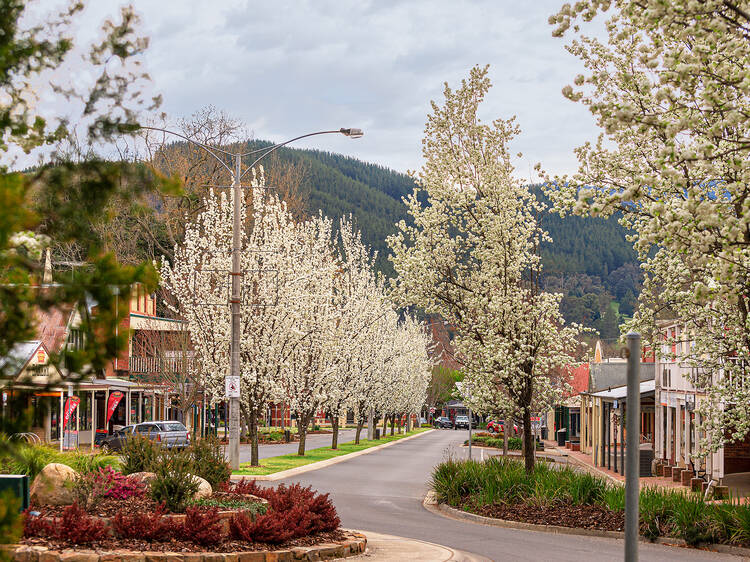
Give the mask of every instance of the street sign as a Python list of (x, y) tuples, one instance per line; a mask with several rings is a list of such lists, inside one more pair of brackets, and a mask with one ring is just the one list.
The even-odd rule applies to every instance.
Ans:
[(430, 410), (429, 410), (431, 414), (434, 414), (436, 410), (435, 407), (431, 407)]
[(240, 398), (240, 376), (225, 376), (225, 398)]

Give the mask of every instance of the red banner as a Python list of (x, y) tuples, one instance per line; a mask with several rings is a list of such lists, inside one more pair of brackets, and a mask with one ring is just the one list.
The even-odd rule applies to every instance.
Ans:
[(115, 391), (110, 393), (108, 402), (107, 406), (107, 410), (106, 425), (108, 425), (110, 419), (113, 414), (119, 403), (122, 399), (124, 395), (121, 391)]
[(78, 406), (80, 402), (80, 398), (75, 396), (71, 396), (67, 398), (64, 409), (63, 426), (64, 431), (73, 413)]

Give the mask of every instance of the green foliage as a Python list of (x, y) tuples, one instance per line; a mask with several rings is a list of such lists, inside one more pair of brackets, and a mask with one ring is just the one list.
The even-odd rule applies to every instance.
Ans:
[(673, 499), (671, 519), (674, 529), (679, 537), (685, 540), (688, 545), (694, 546), (711, 538), (709, 513), (710, 509), (707, 509), (705, 504), (700, 496), (679, 494)]
[(191, 506), (212, 507), (224, 510), (241, 510), (250, 512), (254, 515), (266, 513), (267, 509), (266, 504), (237, 498), (232, 496), (213, 498), (215, 497), (203, 498), (188, 503)]
[(160, 445), (144, 436), (135, 434), (128, 437), (123, 444), (121, 452), (122, 464), (122, 473), (127, 475), (139, 472), (155, 472), (156, 464), (162, 460), (162, 450)]
[(197, 491), (199, 486), (197, 481), (192, 473), (194, 466), (193, 458), (189, 450), (182, 451), (163, 449), (158, 456), (152, 470), (156, 475), (150, 484), (150, 493), (152, 498), (159, 503), (163, 502), (170, 511), (179, 513), (183, 512)]
[(4, 467), (4, 471), (14, 474), (27, 474), (32, 481), (47, 464), (62, 461), (59, 451), (45, 445), (30, 445), (24, 444), (18, 446), (6, 457), (3, 463)]
[(220, 484), (228, 481), (231, 475), (231, 469), (225, 458), (222, 446), (217, 437), (212, 436), (194, 441), (189, 450), (193, 458), (194, 466), (194, 473), (207, 481), (215, 488)]
[[(23, 531), (23, 517), (20, 512), (21, 499), (16, 497), (12, 490), (5, 490), (0, 496), (0, 544), (12, 544), (18, 541), (22, 535)], [(2, 558), (4, 552), (0, 552), (0, 561)]]
[(117, 456), (112, 455), (108, 455), (101, 452), (87, 453), (81, 451), (77, 451), (71, 454), (72, 458), (66, 454), (61, 462), (69, 465), (78, 472), (82, 474), (93, 473), (99, 471), (99, 469), (109, 466), (114, 468), (118, 468), (120, 462)]

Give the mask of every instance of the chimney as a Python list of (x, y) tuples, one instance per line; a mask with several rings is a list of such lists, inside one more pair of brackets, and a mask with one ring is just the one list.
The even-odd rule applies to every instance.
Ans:
[(45, 254), (45, 260), (43, 278), (43, 284), (46, 285), (51, 284), (53, 280), (52, 277), (51, 256), (51, 252), (49, 248), (47, 248)]

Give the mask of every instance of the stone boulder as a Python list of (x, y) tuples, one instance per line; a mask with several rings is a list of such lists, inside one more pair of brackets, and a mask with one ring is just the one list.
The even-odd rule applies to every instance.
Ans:
[(78, 476), (77, 472), (69, 466), (59, 463), (50, 463), (44, 467), (40, 473), (34, 479), (30, 488), (30, 499), (33, 504), (38, 505), (68, 505), (73, 503), (75, 499), (73, 491), (73, 485)]
[(196, 492), (193, 497), (194, 500), (198, 500), (204, 498), (210, 497), (213, 493), (212, 487), (209, 482), (202, 478), (195, 475), (191, 476), (197, 481), (199, 486)]
[(128, 478), (132, 479), (142, 484), (147, 487), (149, 487), (152, 480), (156, 478), (155, 473), (151, 472), (137, 472), (129, 475), (128, 474)]

